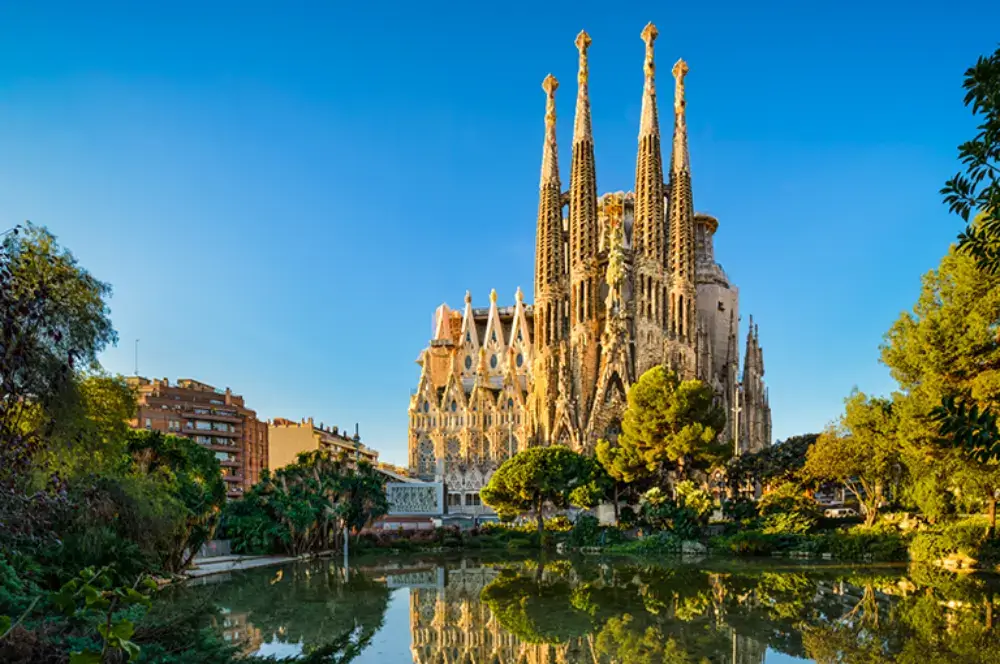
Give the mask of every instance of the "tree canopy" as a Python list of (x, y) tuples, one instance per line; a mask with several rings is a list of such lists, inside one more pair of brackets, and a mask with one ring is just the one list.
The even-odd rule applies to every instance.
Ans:
[(545, 504), (549, 503), (558, 508), (565, 508), (572, 504), (581, 507), (588, 507), (594, 504), (604, 492), (607, 478), (599, 464), (593, 459), (575, 452), (563, 446), (533, 447), (519, 453), (504, 462), (480, 493), (484, 502), (497, 511), (501, 518), (510, 518), (534, 509), (539, 533), (542, 533), (544, 525), (542, 512)]
[(617, 454), (615, 469), (623, 477), (635, 478), (647, 474), (665, 475), (668, 470), (676, 470), (679, 477), (684, 478), (692, 468), (705, 469), (722, 462), (729, 452), (729, 445), (717, 443), (717, 437), (725, 425), (725, 413), (715, 404), (713, 390), (701, 381), (695, 380), (680, 381), (676, 374), (661, 366), (656, 366), (644, 373), (628, 392), (628, 404), (622, 423), (622, 432), (617, 443), (624, 450)]
[(53, 421), (52, 410), (66, 399), (67, 390), (72, 388), (76, 369), (97, 368), (97, 353), (118, 339), (111, 324), (106, 298), (110, 293), (110, 286), (96, 279), (80, 266), (70, 252), (61, 248), (47, 230), (30, 224), (7, 235), (0, 246), (0, 344), (0, 480), (25, 476), (25, 471)]
[(819, 434), (811, 433), (791, 437), (756, 452), (743, 454), (730, 460), (727, 466), (727, 480), (733, 488), (739, 488), (749, 483), (765, 485), (776, 484), (797, 479), (805, 462), (808, 449), (816, 442)]
[(959, 146), (959, 157), (965, 169), (947, 181), (941, 192), (951, 211), (959, 214), (968, 225), (959, 238), (960, 247), (975, 259), (981, 269), (994, 275), (1000, 274), (1000, 47), (993, 54), (980, 57), (976, 64), (966, 70), (964, 85), (966, 91), (965, 102), (980, 123), (973, 138)]
[(260, 482), (244, 495), (243, 499), (229, 503), (225, 513), (226, 530), (238, 551), (259, 553), (282, 552), (293, 555), (324, 550), (339, 542), (342, 529), (356, 530), (388, 512), (388, 502), (384, 487), (384, 477), (365, 461), (355, 465), (326, 451), (315, 451), (300, 454), (296, 463), (263, 475)]
[(882, 348), (882, 360), (901, 387), (894, 400), (900, 415), (899, 437), (910, 478), (908, 493), (914, 504), (930, 518), (940, 518), (955, 512), (960, 507), (971, 510), (987, 507), (1000, 483), (1000, 469), (990, 464), (980, 464), (946, 441), (935, 413), (946, 399), (978, 409), (995, 411), (1000, 404), (1000, 341), (996, 324), (1000, 319), (1000, 274), (991, 274), (979, 268), (974, 258), (953, 247), (942, 260), (939, 267), (924, 275), (921, 293), (912, 311), (903, 313), (887, 333)]
[(864, 509), (867, 526), (874, 523), (879, 508), (886, 497), (890, 486), (899, 482), (903, 469), (900, 446), (898, 440), (899, 414), (889, 399), (868, 396), (856, 391), (847, 399), (845, 411), (839, 422), (820, 435), (814, 445), (809, 448), (803, 474), (806, 478), (817, 481), (841, 481), (857, 498)]

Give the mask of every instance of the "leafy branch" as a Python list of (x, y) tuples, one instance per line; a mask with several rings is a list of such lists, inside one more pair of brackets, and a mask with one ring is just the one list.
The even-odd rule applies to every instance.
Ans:
[(980, 57), (976, 64), (966, 71), (964, 85), (966, 92), (964, 104), (972, 109), (973, 116), (983, 116), (975, 137), (959, 146), (959, 157), (965, 169), (947, 181), (941, 192), (951, 212), (959, 214), (968, 226), (959, 236), (959, 246), (976, 259), (980, 268), (991, 274), (1000, 274), (1000, 48), (993, 55)]

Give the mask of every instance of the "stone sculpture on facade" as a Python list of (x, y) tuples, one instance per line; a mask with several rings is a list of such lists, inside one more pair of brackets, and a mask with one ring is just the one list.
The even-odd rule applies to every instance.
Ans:
[(634, 192), (598, 195), (589, 94), (588, 51), (593, 40), (583, 31), (577, 38), (579, 69), (569, 188), (562, 192), (556, 141), (556, 81), (551, 74), (544, 79), (545, 125), (536, 237), (534, 305), (526, 305), (519, 288), (514, 307), (498, 307), (494, 290), (487, 309), (474, 309), (468, 292), (462, 313), (441, 305), (434, 314), (432, 340), (418, 360), (422, 373), (409, 407), (410, 469), (424, 479), (437, 476), (466, 492), (485, 484), (503, 459), (531, 445), (562, 444), (590, 453), (600, 437), (617, 437), (629, 387), (649, 368), (662, 364), (685, 378), (699, 378), (713, 387), (729, 421), (723, 435), (739, 452), (756, 450), (770, 444), (770, 413), (757, 325), (751, 325), (741, 374), (738, 345), (739, 293), (714, 257), (713, 241), (720, 222), (712, 216), (694, 213), (687, 134), (685, 78), (690, 69), (682, 59), (674, 65), (674, 128), (669, 171), (665, 182), (656, 99), (654, 44), (658, 33), (651, 23), (641, 32), (645, 48), (644, 83)]

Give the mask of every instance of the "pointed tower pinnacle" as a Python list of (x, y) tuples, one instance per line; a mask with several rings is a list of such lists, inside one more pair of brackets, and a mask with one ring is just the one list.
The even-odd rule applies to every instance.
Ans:
[(651, 22), (646, 26), (641, 35), (645, 44), (644, 81), (637, 160), (632, 241), (635, 267), (633, 293), (637, 344), (636, 349), (636, 376), (663, 361), (663, 339), (667, 326), (666, 299), (667, 295), (666, 268), (667, 261), (664, 184), (662, 153), (656, 101), (655, 78), (654, 43), (659, 32)]
[(542, 87), (546, 94), (545, 137), (543, 149), (536, 242), (536, 263), (535, 296), (536, 306), (543, 310), (542, 316), (536, 319), (536, 325), (542, 325), (542, 329), (536, 328), (536, 338), (541, 346), (553, 343), (562, 336), (563, 322), (560, 304), (564, 296), (565, 285), (564, 280), (565, 270), (562, 234), (562, 219), (561, 186), (559, 178), (557, 159), (555, 93), (558, 86), (557, 80), (550, 74), (544, 79)]
[(545, 138), (543, 149), (543, 155), (540, 187), (553, 182), (559, 183), (556, 136), (556, 119), (555, 92), (558, 87), (558, 80), (550, 74), (543, 81), (542, 88), (546, 93)]
[(578, 142), (592, 138), (591, 116), (588, 87), (589, 72), (588, 68), (587, 53), (592, 40), (586, 31), (581, 31), (574, 42), (579, 52), (578, 89), (576, 112), (574, 126), (574, 144)]
[(684, 343), (690, 343), (694, 335), (696, 317), (694, 303), (696, 295), (695, 248), (696, 243), (694, 213), (686, 124), (685, 77), (689, 70), (684, 60), (679, 60), (672, 69), (675, 80), (675, 121), (670, 176), (670, 197), (668, 215), (669, 236), (668, 265), (670, 272), (670, 332)]
[(587, 51), (592, 40), (585, 31), (581, 31), (575, 41), (579, 54), (578, 91), (575, 116), (569, 196), (570, 302), (570, 326), (572, 347), (564, 357), (575, 357), (578, 362), (573, 373), (578, 403), (587, 404), (593, 392), (599, 368), (598, 350), (600, 335), (598, 315), (601, 286), (601, 276), (598, 266), (598, 242), (599, 230), (597, 202), (596, 170), (589, 95)]
[(675, 98), (674, 102), (675, 120), (675, 126), (671, 164), (671, 172), (681, 169), (690, 170), (687, 141), (685, 86), (684, 79), (689, 70), (688, 64), (681, 58), (675, 64), (672, 71), (675, 79)]
[[(656, 102), (655, 81), (654, 42), (658, 34), (654, 25), (650, 22), (641, 34), (646, 46), (644, 69), (645, 78), (642, 105), (636, 173), (635, 204), (635, 229), (633, 233), (633, 243), (636, 253), (661, 266), (664, 262), (665, 251), (664, 242), (664, 223), (663, 168)], [(651, 310), (651, 305), (646, 308)]]
[(644, 90), (642, 104), (640, 132), (640, 138), (646, 135), (659, 135), (658, 115), (656, 105), (655, 76), (654, 43), (659, 34), (654, 24), (649, 22), (640, 35), (646, 45), (644, 68)]

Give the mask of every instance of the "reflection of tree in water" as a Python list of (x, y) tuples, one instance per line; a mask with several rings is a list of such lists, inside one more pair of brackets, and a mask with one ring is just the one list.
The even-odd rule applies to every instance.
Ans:
[[(1000, 664), (1000, 630), (994, 619), (996, 579), (957, 576), (938, 569), (912, 568), (904, 573), (826, 568), (777, 568), (771, 565), (721, 564), (711, 571), (683, 565), (606, 564), (591, 558), (582, 562), (514, 563), (503, 565), (448, 565), (443, 586), (426, 585), (410, 589), (412, 655), (420, 664), (618, 664), (689, 663), (762, 664), (766, 649), (820, 662), (930, 664)], [(331, 645), (332, 655), (320, 661), (347, 664), (382, 625), (389, 595), (385, 585), (355, 572), (346, 582), (337, 568), (319, 565), (286, 567), (280, 580), (273, 570), (216, 587), (216, 603), (246, 617), (247, 624), (260, 631), (261, 639), (303, 644), (309, 652), (345, 633), (348, 639)]]
[(868, 663), (895, 662), (921, 664), (986, 662), (1000, 664), (1000, 628), (991, 629), (994, 598), (986, 581), (912, 569), (907, 577), (881, 571), (862, 572), (831, 568), (790, 571), (757, 564), (718, 572), (685, 566), (568, 564), (564, 561), (556, 565), (518, 564), (482, 578), (483, 588), (478, 599), (467, 585), (461, 598), (447, 591), (424, 603), (426, 616), (413, 616), (414, 630), (433, 622), (435, 638), (415, 639), (415, 661), (608, 664), (669, 662), (761, 664), (767, 649), (820, 662)]
[(263, 642), (301, 644), (304, 654), (320, 651), (327, 653), (327, 657), (316, 657), (315, 661), (346, 663), (365, 647), (377, 631), (382, 627), (390, 593), (386, 585), (352, 569), (346, 580), (343, 569), (329, 563), (309, 565), (295, 565), (259, 573), (251, 572), (213, 588), (214, 602), (237, 616), (245, 616), (246, 623), (259, 633)]

